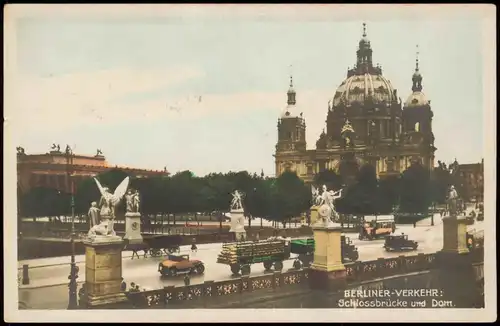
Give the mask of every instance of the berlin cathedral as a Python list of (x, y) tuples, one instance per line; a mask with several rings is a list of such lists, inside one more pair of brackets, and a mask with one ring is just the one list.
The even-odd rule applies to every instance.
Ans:
[(329, 102), (326, 122), (326, 126), (316, 142), (316, 149), (308, 150), (306, 146), (306, 124), (302, 113), (296, 112), (296, 94), (291, 77), (286, 107), (278, 121), (278, 140), (276, 146), (275, 160), (276, 177), (285, 171), (295, 171), (299, 177), (308, 183), (312, 182), (314, 175), (326, 169), (331, 169), (341, 176), (346, 184), (351, 183), (360, 167), (367, 163), (375, 167), (378, 178), (400, 174), (412, 164), (418, 161), (430, 171), (434, 165), (434, 136), (432, 130), (432, 120), (433, 114), (430, 103), (422, 91), (422, 76), (419, 71), (418, 56), (412, 79), (412, 92), (403, 104), (391, 82), (383, 76), (381, 67), (373, 65), (371, 44), (366, 34), (366, 25), (363, 23), (363, 34), (356, 52), (357, 60), (354, 68), (348, 70), (346, 79), (342, 82)]

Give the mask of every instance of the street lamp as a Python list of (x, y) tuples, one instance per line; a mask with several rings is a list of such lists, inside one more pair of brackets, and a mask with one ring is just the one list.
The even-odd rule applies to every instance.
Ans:
[(72, 179), (73, 157), (73, 153), (69, 145), (67, 145), (65, 153), (66, 157), (67, 177), (67, 189), (69, 189), (71, 193), (71, 234), (70, 238), (71, 244), (71, 256), (70, 275), (67, 277), (70, 281), (68, 286), (69, 290), (69, 300), (68, 309), (75, 309), (78, 307), (77, 298), (77, 287), (78, 269), (75, 262), (75, 245), (74, 241), (75, 235), (75, 229), (74, 222), (75, 218), (74, 201), (74, 184)]

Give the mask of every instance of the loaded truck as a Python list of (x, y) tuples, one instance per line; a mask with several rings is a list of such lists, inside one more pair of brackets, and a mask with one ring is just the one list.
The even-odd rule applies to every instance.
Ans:
[[(238, 274), (241, 270), (241, 274), (245, 275), (250, 274), (252, 264), (262, 263), (266, 271), (270, 270), (273, 266), (275, 271), (281, 271), (285, 260), (294, 260), (293, 267), (297, 269), (304, 267), (309, 267), (313, 261), (314, 255), (314, 238), (300, 238), (290, 239), (276, 238), (271, 240), (236, 242), (223, 244), (222, 249), (217, 259), (217, 263), (229, 265), (233, 274)], [(347, 260), (352, 261), (357, 260), (359, 256), (357, 250), (348, 237), (341, 236), (341, 250), (343, 263)], [(297, 255), (292, 258), (291, 254)]]

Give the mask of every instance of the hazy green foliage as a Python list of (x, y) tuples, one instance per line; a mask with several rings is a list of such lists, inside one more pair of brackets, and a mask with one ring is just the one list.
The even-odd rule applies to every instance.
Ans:
[[(137, 178), (130, 176), (130, 188), (139, 190), (141, 198), (141, 212), (145, 215), (167, 215), (167, 219), (180, 214), (193, 213), (213, 213), (220, 217), (223, 212), (229, 211), (233, 190), (243, 191), (243, 204), (246, 217), (260, 217), (274, 221), (285, 222), (307, 211), (311, 205), (311, 187), (307, 185), (293, 172), (285, 172), (277, 178), (265, 178), (256, 174), (251, 175), (246, 171), (223, 173), (212, 173), (202, 177), (197, 177), (190, 171), (183, 171), (174, 175), (145, 178)], [(359, 169), (354, 183), (344, 188), (341, 199), (337, 200), (335, 204), (339, 213), (358, 215), (373, 214), (390, 214), (397, 205), (402, 212), (425, 212), (432, 201), (440, 203), (444, 202), (448, 186), (455, 181), (443, 164), (434, 170), (431, 181), (429, 172), (419, 164), (413, 165), (400, 175), (393, 176), (378, 180), (373, 165), (364, 165)], [(71, 214), (71, 195), (45, 188), (35, 188), (26, 194), (19, 196), (19, 216), (55, 216)], [(100, 194), (93, 178), (88, 178), (75, 186), (75, 213), (86, 214), (92, 201), (99, 201)], [(328, 189), (339, 190), (342, 186), (342, 178), (330, 169), (317, 174), (313, 183), (320, 188), (324, 183)], [(127, 175), (123, 170), (114, 169), (96, 176), (103, 186), (108, 186), (112, 192)], [(124, 211), (123, 201), (117, 212), (120, 217)]]

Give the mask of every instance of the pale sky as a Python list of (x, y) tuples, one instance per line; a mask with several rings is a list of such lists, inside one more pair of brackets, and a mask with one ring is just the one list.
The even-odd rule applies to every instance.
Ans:
[(35, 14), (15, 21), (16, 36), (11, 49), (15, 52), (10, 67), (13, 71), (9, 120), (15, 127), (12, 148), (23, 146), (28, 154), (49, 152), (51, 143), (74, 146), (75, 153), (93, 155), (100, 147), (110, 164), (159, 170), (166, 166), (171, 173), (188, 169), (198, 175), (239, 170), (274, 174), (274, 152), (277, 139), (277, 119), (285, 107), (290, 72), (293, 73), (298, 105), (306, 120), (308, 149), (314, 149), (318, 137), (325, 125), (328, 101), (345, 78), (348, 68), (354, 65), (363, 22), (367, 22), (367, 33), (372, 45), (374, 62), (382, 65), (383, 75), (390, 80), (404, 102), (411, 90), (417, 43), (419, 47), (420, 70), (423, 76), (423, 91), (433, 104), (436, 159), (450, 162), (456, 157), (461, 164), (479, 162), (483, 156), (483, 113), (485, 109), (483, 70), (484, 46), (480, 16), (471, 12), (447, 10), (436, 16), (408, 8), (405, 14), (380, 17), (362, 11), (358, 14), (342, 15), (342, 8), (331, 6), (314, 6), (306, 15), (286, 14), (274, 9), (262, 14), (231, 12), (231, 6), (206, 6), (207, 10), (167, 10), (123, 16), (105, 16), (94, 12), (85, 15), (53, 14)]

